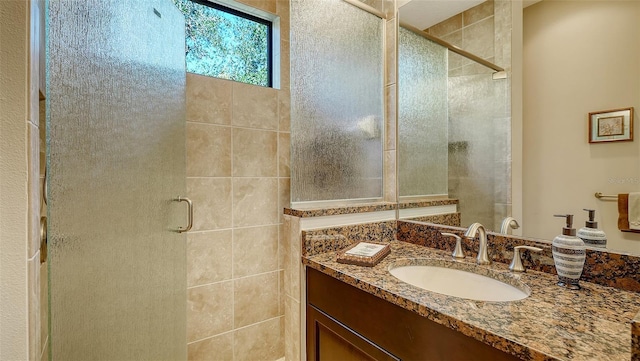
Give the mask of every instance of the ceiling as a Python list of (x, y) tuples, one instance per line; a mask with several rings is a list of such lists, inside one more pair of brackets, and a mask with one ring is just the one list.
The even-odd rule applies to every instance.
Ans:
[(425, 29), (431, 26), (439, 23), (449, 18), (485, 1), (483, 0), (399, 0), (397, 5), (401, 5), (400, 10), (402, 21), (407, 23), (419, 29)]
[[(403, 22), (405, 22), (419, 29), (425, 29), (441, 22), (451, 17), (477, 5), (486, 0), (397, 0)], [(522, 0), (523, 8), (536, 3), (542, 0)]]

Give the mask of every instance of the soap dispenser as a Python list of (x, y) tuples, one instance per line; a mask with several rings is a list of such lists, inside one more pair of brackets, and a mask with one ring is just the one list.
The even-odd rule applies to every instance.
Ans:
[(585, 222), (585, 227), (581, 228), (577, 231), (577, 236), (584, 241), (585, 245), (590, 246), (602, 248), (606, 248), (607, 239), (604, 231), (597, 228), (597, 222), (594, 221), (595, 215), (595, 210), (591, 209), (583, 209), (588, 212), (589, 220)]
[(562, 217), (566, 218), (566, 225), (563, 229), (562, 234), (554, 238), (552, 245), (552, 253), (559, 281), (558, 286), (565, 286), (570, 289), (576, 290), (580, 289), (579, 283), (579, 279), (582, 273), (586, 257), (585, 244), (580, 238), (576, 237), (576, 230), (572, 227), (573, 219), (573, 215), (553, 215), (556, 217)]

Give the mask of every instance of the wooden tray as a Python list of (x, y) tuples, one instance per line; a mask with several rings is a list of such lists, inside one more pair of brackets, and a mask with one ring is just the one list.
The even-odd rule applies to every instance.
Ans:
[[(383, 259), (390, 253), (390, 249), (389, 244), (380, 243), (374, 242), (358, 242), (346, 248), (338, 253), (337, 258), (337, 262), (339, 263), (356, 265), (368, 267), (372, 267), (379, 263)], [(383, 248), (372, 256), (362, 256), (347, 254), (345, 253), (362, 243), (372, 244), (384, 246)]]

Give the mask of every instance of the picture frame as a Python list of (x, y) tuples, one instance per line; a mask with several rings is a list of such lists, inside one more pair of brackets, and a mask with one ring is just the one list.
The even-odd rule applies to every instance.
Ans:
[(623, 141), (633, 141), (633, 107), (616, 109), (589, 113), (589, 143), (597, 143)]

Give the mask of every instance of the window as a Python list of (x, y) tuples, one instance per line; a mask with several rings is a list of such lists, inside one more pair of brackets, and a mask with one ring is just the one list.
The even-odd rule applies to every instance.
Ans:
[(214, 3), (203, 0), (172, 0), (185, 17), (186, 53), (186, 66), (188, 72), (232, 80), (256, 85), (272, 87), (272, 22)]

